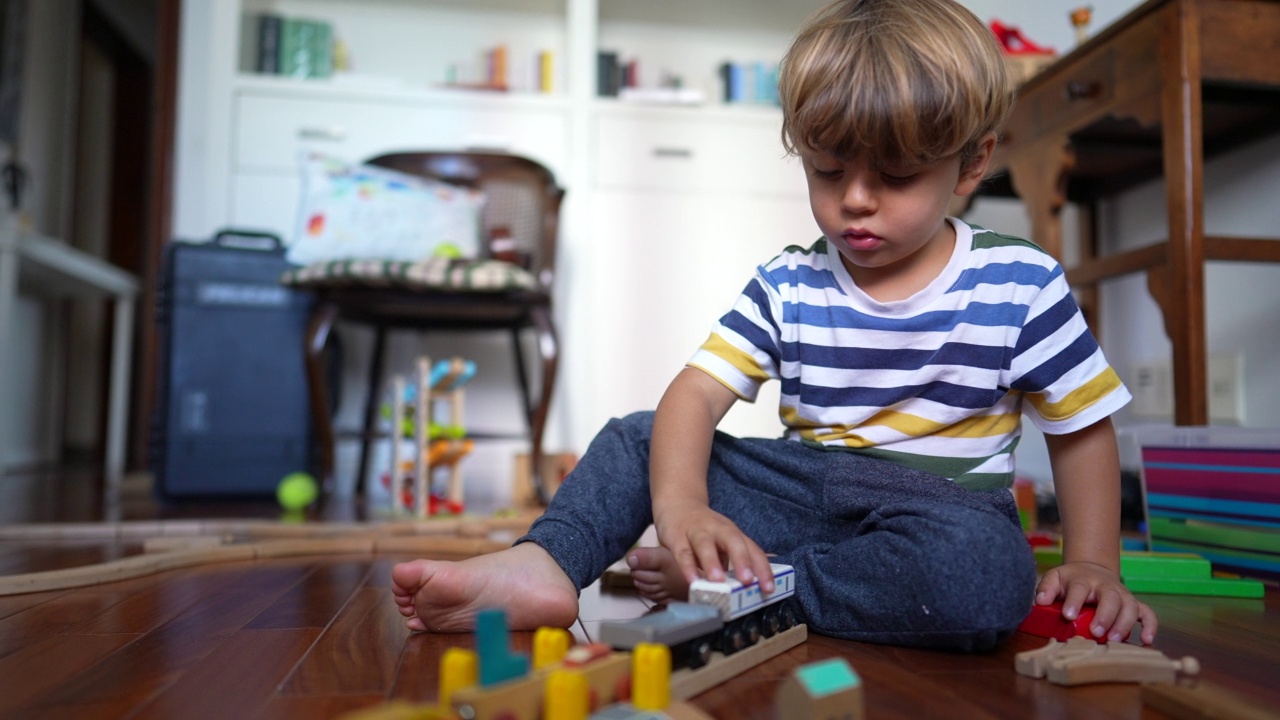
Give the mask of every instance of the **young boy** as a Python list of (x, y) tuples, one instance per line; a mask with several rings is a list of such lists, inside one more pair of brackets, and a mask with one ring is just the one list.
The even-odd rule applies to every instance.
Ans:
[[(513, 629), (571, 625), (577, 616), (577, 593), (625, 553), (641, 592), (656, 599), (681, 596), (700, 574), (721, 581), (729, 568), (741, 580), (773, 588), (766, 552), (794, 567), (802, 618), (818, 633), (864, 641), (967, 650), (988, 649), (1015, 630), (1033, 603), (1060, 601), (1069, 620), (1087, 603), (1096, 604), (1094, 637), (1119, 640), (1140, 620), (1144, 643), (1154, 640), (1157, 619), (1119, 581), (1119, 457), (1109, 415), (1131, 399), (1084, 324), (1057, 262), (1035, 246), (945, 217), (950, 199), (977, 190), (1012, 102), (997, 43), (978, 18), (952, 0), (839, 0), (811, 17), (782, 61), (783, 144), (804, 162), (813, 214), (824, 236), (808, 248), (789, 247), (759, 271), (665, 394), (656, 411), (609, 422), (526, 537), (506, 551), (458, 563), (417, 560), (393, 568), (394, 596), (411, 630), (468, 631), (477, 608), (502, 606)], [(1023, 410), (1046, 433), (1063, 527), (1065, 563), (1036, 582), (1034, 564), (1009, 492)], [(738, 439), (714, 430), (737, 399), (753, 400), (763, 381), (780, 379), (783, 439)], [(662, 547), (627, 551), (652, 521)]]

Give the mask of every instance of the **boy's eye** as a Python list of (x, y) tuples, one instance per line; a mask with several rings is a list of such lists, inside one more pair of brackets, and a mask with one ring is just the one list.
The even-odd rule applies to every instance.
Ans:
[(908, 185), (916, 179), (918, 173), (905, 173), (899, 174), (898, 173), (882, 173), (882, 179), (886, 184), (893, 185)]
[(841, 170), (839, 169), (824, 170), (816, 167), (813, 167), (813, 173), (814, 177), (825, 180), (833, 180), (839, 178), (841, 174)]

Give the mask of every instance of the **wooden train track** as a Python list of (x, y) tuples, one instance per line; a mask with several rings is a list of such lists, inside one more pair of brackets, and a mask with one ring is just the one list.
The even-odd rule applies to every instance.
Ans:
[(266, 520), (177, 520), (47, 524), (0, 526), (0, 542), (46, 543), (101, 542), (136, 542), (142, 545), (142, 554), (85, 566), (0, 577), (0, 596), (84, 587), (135, 578), (176, 569), (221, 563), (285, 557), (349, 555), (366, 556), (385, 554), (459, 560), (504, 549), (530, 526), (536, 513), (507, 518), (454, 518), (424, 521), (291, 523)]

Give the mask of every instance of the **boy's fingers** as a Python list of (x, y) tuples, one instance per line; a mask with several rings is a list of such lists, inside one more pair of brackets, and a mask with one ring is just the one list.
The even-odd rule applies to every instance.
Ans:
[(1107, 639), (1111, 642), (1123, 642), (1130, 633), (1139, 616), (1139, 608), (1136, 601), (1122, 604), (1120, 610), (1111, 626)]
[(707, 579), (717, 582), (724, 581), (724, 571), (720, 558), (719, 549), (713, 537), (704, 533), (690, 543), (696, 560), (697, 567), (701, 568), (703, 574)]
[(1139, 603), (1138, 614), (1138, 618), (1142, 625), (1142, 629), (1141, 638), (1144, 644), (1149, 645), (1153, 643), (1158, 629), (1158, 620), (1156, 614), (1144, 603)]
[(757, 575), (760, 585), (761, 590), (766, 593), (772, 593), (775, 589), (775, 584), (772, 569), (767, 557), (764, 553), (757, 548), (759, 554), (756, 559)]
[(1051, 605), (1058, 597), (1061, 590), (1059, 575), (1055, 570), (1050, 570), (1042, 579), (1037, 588), (1034, 602), (1038, 605)]
[(1066, 588), (1065, 596), (1063, 602), (1063, 616), (1069, 620), (1075, 620), (1079, 615), (1080, 611), (1089, 598), (1090, 590), (1086, 584), (1078, 582), (1069, 584)]
[(1109, 630), (1114, 631), (1117, 626), (1117, 622), (1123, 609), (1123, 603), (1119, 593), (1112, 590), (1108, 590), (1100, 594), (1097, 601), (1094, 617), (1090, 629), (1091, 635), (1100, 640), (1106, 636)]

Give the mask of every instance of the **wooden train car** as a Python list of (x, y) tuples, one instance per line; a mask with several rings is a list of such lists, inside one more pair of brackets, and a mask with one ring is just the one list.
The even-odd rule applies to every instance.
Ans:
[(755, 644), (763, 637), (767, 638), (797, 625), (798, 619), (792, 600), (795, 590), (795, 574), (792, 566), (773, 564), (775, 591), (765, 595), (756, 583), (697, 581), (690, 586), (689, 603), (671, 602), (664, 611), (651, 613), (635, 620), (603, 622), (600, 631), (600, 641), (617, 649), (630, 649), (642, 642), (663, 644), (672, 648), (672, 665), (696, 668), (706, 664), (715, 650), (728, 655)]

